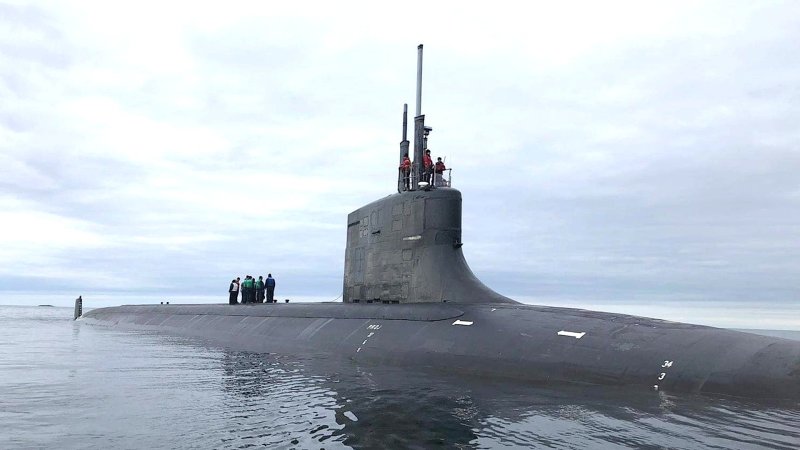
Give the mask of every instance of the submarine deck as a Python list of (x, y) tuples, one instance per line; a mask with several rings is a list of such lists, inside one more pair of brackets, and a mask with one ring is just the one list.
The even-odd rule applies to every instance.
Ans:
[(615, 385), (635, 385), (651, 389), (773, 397), (800, 398), (800, 344), (796, 341), (704, 326), (633, 316), (576, 309), (517, 304), (434, 303), (412, 304), (295, 303), (291, 304), (217, 305), (130, 305), (90, 310), (80, 320), (93, 324), (153, 331), (196, 338), (232, 349), (268, 353), (335, 355), (360, 362), (437, 369), (458, 373), (542, 382), (560, 382)]

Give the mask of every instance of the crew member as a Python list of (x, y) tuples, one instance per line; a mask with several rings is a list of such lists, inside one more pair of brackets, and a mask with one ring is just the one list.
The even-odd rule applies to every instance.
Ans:
[(231, 283), (229, 289), (229, 304), (232, 305), (238, 304), (237, 298), (238, 296), (239, 287), (239, 283), (236, 278), (231, 281)]
[(430, 184), (433, 166), (433, 163), (430, 154), (431, 153), (429, 149), (426, 149), (423, 158), (424, 168), (423, 181)]
[(445, 165), (442, 161), (442, 157), (438, 157), (435, 166), (435, 177), (434, 186), (444, 186), (443, 174), (446, 169)]
[(267, 277), (265, 282), (267, 293), (267, 303), (275, 303), (274, 296), (274, 292), (276, 284), (275, 280), (270, 273)]
[(242, 303), (253, 303), (254, 299), (253, 293), (254, 289), (254, 282), (253, 278), (248, 274), (245, 279), (242, 283)]
[(264, 288), (265, 290), (265, 285), (262, 276), (259, 276), (258, 280), (255, 282), (256, 298), (256, 303), (263, 303), (264, 301), (265, 295)]
[(404, 189), (406, 191), (410, 190), (410, 183), (411, 161), (409, 158), (408, 153), (405, 153), (399, 167), (400, 176), (402, 177)]

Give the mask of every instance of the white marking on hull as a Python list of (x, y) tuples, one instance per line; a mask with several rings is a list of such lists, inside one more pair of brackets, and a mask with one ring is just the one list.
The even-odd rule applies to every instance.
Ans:
[(366, 339), (362, 342), (362, 346), (366, 344), (367, 340)]
[(561, 330), (557, 334), (560, 336), (566, 336), (573, 337), (577, 339), (579, 339), (583, 337), (586, 333), (587, 332), (573, 332)]
[(404, 237), (403, 240), (408, 241), (419, 240), (423, 237), (421, 235), (418, 235), (414, 236)]
[(371, 337), (375, 334), (374, 332), (370, 332), (367, 337), (367, 338)]
[(361, 351), (361, 347), (360, 346), (357, 350), (357, 353)]
[(469, 321), (455, 320), (452, 325), (457, 325), (470, 326), (474, 323), (471, 321)]

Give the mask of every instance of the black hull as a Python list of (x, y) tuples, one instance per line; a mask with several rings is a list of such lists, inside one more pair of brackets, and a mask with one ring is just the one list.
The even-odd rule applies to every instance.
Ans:
[(800, 342), (721, 329), (624, 315), (572, 309), (510, 304), (457, 304), (453, 303), (389, 305), (377, 304), (301, 304), (124, 306), (91, 310), (83, 315), (82, 322), (130, 329), (151, 330), (182, 336), (202, 338), (206, 342), (236, 350), (285, 354), (329, 355), (353, 360), (359, 363), (439, 370), (453, 373), (516, 379), (536, 383), (578, 383), (625, 386), (658, 391), (722, 394), (742, 397), (800, 399)]

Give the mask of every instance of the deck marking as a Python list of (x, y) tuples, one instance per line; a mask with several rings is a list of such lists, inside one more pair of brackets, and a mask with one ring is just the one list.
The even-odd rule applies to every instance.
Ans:
[(452, 325), (460, 325), (469, 326), (473, 324), (473, 322), (471, 321), (467, 321), (455, 320)]
[(418, 235), (414, 236), (404, 237), (403, 240), (408, 241), (419, 240), (423, 237), (421, 235)]
[(365, 345), (367, 341), (367, 339), (365, 339), (362, 343), (362, 345)]
[(492, 312), (496, 310), (498, 308), (492, 308), (491, 310)]
[(367, 338), (371, 337), (375, 334), (374, 332), (370, 332), (367, 337)]
[(562, 330), (557, 333), (557, 335), (562, 336), (566, 336), (573, 337), (577, 339), (579, 339), (583, 337), (586, 333), (587, 332), (571, 332)]
[(360, 346), (357, 350), (357, 352), (360, 352), (361, 351), (361, 347)]

